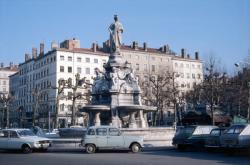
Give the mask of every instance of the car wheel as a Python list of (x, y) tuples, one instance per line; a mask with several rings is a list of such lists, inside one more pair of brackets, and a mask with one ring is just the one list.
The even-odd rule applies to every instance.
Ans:
[(22, 148), (22, 152), (26, 154), (33, 152), (32, 151), (32, 149), (27, 145), (23, 145)]
[(141, 148), (139, 144), (137, 143), (133, 143), (131, 146), (131, 150), (133, 153), (137, 153), (141, 151)]
[(86, 152), (90, 154), (95, 153), (96, 149), (95, 145), (91, 144), (87, 144), (86, 147)]

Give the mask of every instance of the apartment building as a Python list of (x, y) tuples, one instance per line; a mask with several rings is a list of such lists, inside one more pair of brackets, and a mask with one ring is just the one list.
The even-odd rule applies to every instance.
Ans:
[[(35, 112), (37, 116), (36, 119), (40, 126), (46, 128), (49, 122), (53, 128), (53, 118), (55, 117), (56, 107), (57, 89), (52, 89), (58, 87), (58, 81), (62, 79), (66, 80), (71, 77), (72, 81), (72, 84), (74, 84), (76, 74), (79, 73), (81, 78), (85, 77), (91, 84), (95, 75), (95, 68), (103, 69), (103, 64), (107, 62), (109, 54), (109, 47), (108, 42), (104, 42), (102, 48), (94, 42), (90, 48), (80, 48), (80, 40), (72, 39), (70, 40), (66, 40), (60, 44), (52, 43), (51, 48), (46, 54), (44, 51), (44, 44), (40, 44), (40, 51), (38, 55), (36, 47), (32, 49), (32, 55), (26, 54), (25, 57), (25, 61), (19, 65), (18, 82), (19, 82), (18, 91), (16, 94), (16, 100), (17, 107), (22, 109), (22, 114), (24, 114), (23, 121), (24, 125), (30, 124), (32, 120), (32, 114)], [(203, 77), (202, 70), (202, 62), (199, 58), (197, 52), (194, 59), (182, 52), (180, 56), (176, 55), (166, 44), (158, 49), (148, 47), (144, 42), (142, 47), (139, 47), (137, 42), (134, 42), (130, 45), (123, 45), (121, 49), (121, 54), (123, 55), (124, 59), (130, 62), (137, 76), (143, 80), (150, 74), (158, 73), (163, 70), (167, 70), (172, 73), (175, 72), (179, 75), (176, 80), (183, 92), (192, 89), (192, 85), (195, 83), (200, 83)], [(71, 121), (72, 105), (72, 100), (68, 96), (72, 93), (72, 89), (65, 88), (59, 103), (58, 119), (60, 127), (68, 126)], [(85, 116), (81, 113), (77, 120), (77, 124), (84, 124)], [(87, 102), (83, 99), (78, 99), (76, 106), (79, 107)], [(84, 89), (79, 88), (77, 92), (84, 93)], [(10, 78), (16, 78), (16, 75)], [(194, 73), (195, 78), (192, 77)]]

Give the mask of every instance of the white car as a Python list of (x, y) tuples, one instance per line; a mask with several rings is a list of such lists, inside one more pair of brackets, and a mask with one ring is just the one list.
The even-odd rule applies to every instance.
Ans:
[(143, 144), (143, 137), (123, 135), (121, 131), (117, 128), (110, 126), (92, 126), (94, 127), (89, 127), (83, 140), (82, 141), (82, 146), (85, 146), (86, 152), (89, 153), (95, 153), (96, 149), (130, 149), (133, 153), (140, 152), (142, 148)]
[(36, 150), (46, 151), (50, 145), (51, 143), (51, 141), (47, 138), (39, 137), (35, 135), (34, 134), (31, 130), (27, 129), (3, 129), (5, 130), (0, 130), (0, 149), (11, 150), (21, 150), (25, 153), (29, 153), (33, 151), (31, 150), (38, 149)]

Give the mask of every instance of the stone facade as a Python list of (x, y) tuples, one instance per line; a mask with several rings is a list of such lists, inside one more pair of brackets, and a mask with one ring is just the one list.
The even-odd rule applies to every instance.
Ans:
[[(103, 71), (103, 65), (107, 63), (109, 54), (108, 49), (108, 43), (104, 41), (103, 48), (93, 42), (91, 49), (80, 48), (80, 41), (75, 39), (65, 41), (59, 48), (57, 44), (53, 44), (51, 50), (46, 53), (38, 53), (34, 49), (32, 56), (26, 55), (25, 61), (19, 65), (20, 70), (19, 73), (18, 98), (17, 96), (16, 104), (24, 110), (25, 122), (29, 123), (31, 119), (31, 115), (34, 108), (35, 97), (32, 93), (36, 87), (40, 91), (39, 95), (41, 95), (39, 102), (39, 121), (43, 127), (47, 127), (48, 123), (48, 110), (51, 114), (52, 119), (55, 112), (57, 91), (53, 89), (48, 89), (47, 85), (58, 86), (58, 80), (62, 78), (67, 79), (71, 77), (74, 81), (75, 74), (79, 73), (81, 77), (85, 77), (91, 84), (95, 75), (95, 70), (97, 67), (101, 71)], [(159, 48), (150, 48), (145, 42), (141, 48), (135, 41), (130, 45), (122, 45), (120, 50), (124, 60), (130, 62), (136, 76), (137, 76), (142, 80), (147, 79), (149, 74), (156, 74), (163, 70), (167, 70), (178, 73), (180, 76), (176, 78), (176, 82), (180, 85), (177, 86), (184, 92), (191, 89), (194, 83), (199, 83), (203, 80), (202, 61), (198, 58), (192, 58), (188, 56), (177, 55), (166, 45)], [(71, 109), (72, 105), (72, 100), (67, 99), (66, 97), (72, 90), (66, 88), (64, 92), (65, 98), (60, 100), (59, 107), (59, 118), (62, 126), (68, 125), (66, 124), (70, 122)], [(172, 119), (172, 111), (167, 109), (166, 112), (166, 119)], [(80, 117), (77, 123), (82, 125), (84, 118)], [(84, 100), (77, 100), (77, 105), (84, 104)], [(191, 78), (194, 73), (195, 78)]]

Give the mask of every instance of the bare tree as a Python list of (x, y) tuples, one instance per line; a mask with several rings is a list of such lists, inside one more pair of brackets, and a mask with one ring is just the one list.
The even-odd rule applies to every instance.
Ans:
[(148, 80), (146, 80), (140, 83), (143, 92), (142, 93), (142, 97), (144, 101), (146, 101), (148, 105), (156, 106), (157, 107), (157, 111), (153, 114), (153, 125), (156, 126), (157, 124), (157, 118), (158, 120), (158, 125), (159, 125), (163, 124), (164, 120), (164, 110), (169, 104), (173, 103), (176, 110), (176, 94), (178, 90), (177, 89), (174, 82), (175, 78), (175, 74), (174, 73), (166, 72), (162, 72), (157, 74), (151, 75), (149, 75)]

